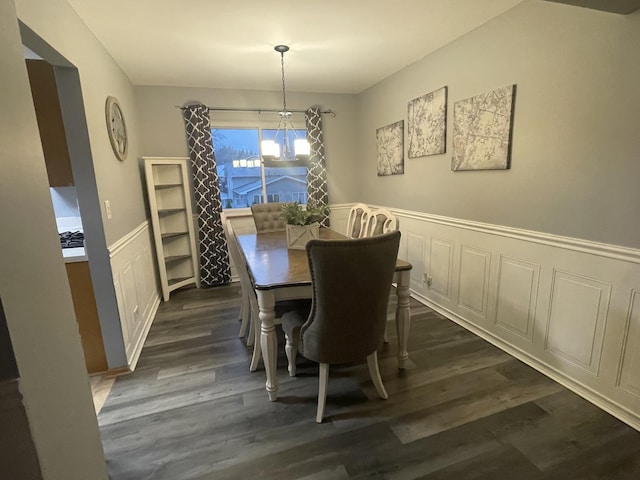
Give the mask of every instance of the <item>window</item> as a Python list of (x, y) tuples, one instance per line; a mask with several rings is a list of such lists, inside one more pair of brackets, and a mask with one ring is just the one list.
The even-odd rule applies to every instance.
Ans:
[[(292, 202), (307, 203), (306, 166), (271, 167), (263, 167), (260, 155), (260, 139), (274, 139), (276, 129), (265, 129), (259, 128), (212, 128), (211, 132), (216, 160), (222, 204), (223, 208), (243, 208), (255, 203), (263, 203), (264, 197), (269, 202)], [(289, 134), (291, 146), (294, 138), (306, 138), (306, 130), (296, 130), (295, 134), (291, 130)], [(282, 133), (277, 138), (282, 143)], [(282, 144), (280, 151), (284, 151)]]

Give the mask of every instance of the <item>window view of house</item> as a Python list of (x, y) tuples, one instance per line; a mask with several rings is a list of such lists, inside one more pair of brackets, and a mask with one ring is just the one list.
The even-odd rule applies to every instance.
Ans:
[[(256, 203), (279, 202), (296, 202), (307, 204), (306, 166), (269, 167), (262, 168), (260, 154), (260, 139), (272, 139), (281, 144), (281, 152), (285, 152), (283, 133), (273, 129), (247, 128), (212, 128), (213, 147), (215, 155), (223, 208), (244, 208)], [(306, 130), (289, 131), (289, 141), (292, 146), (294, 138), (306, 138)]]

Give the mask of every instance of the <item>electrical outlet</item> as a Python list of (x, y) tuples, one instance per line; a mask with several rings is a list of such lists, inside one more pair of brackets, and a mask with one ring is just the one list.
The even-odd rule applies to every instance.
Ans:
[(431, 286), (432, 282), (432, 277), (429, 275), (428, 274), (424, 274), (423, 284), (424, 282), (427, 286)]
[(112, 213), (110, 203), (108, 200), (105, 200), (105, 207), (107, 219), (110, 220), (112, 217)]

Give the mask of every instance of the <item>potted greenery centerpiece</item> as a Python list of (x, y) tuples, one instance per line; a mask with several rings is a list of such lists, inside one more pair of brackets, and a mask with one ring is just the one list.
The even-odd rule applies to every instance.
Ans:
[(282, 210), (281, 217), (286, 221), (287, 247), (293, 249), (304, 249), (307, 242), (312, 239), (319, 237), (319, 223), (330, 211), (328, 206), (308, 204), (305, 209), (299, 202), (291, 202), (282, 205)]

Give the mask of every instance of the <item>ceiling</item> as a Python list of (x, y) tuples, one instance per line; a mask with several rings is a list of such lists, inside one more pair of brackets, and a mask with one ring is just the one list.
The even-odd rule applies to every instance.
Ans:
[(442, 47), (517, 5), (524, 0), (325, 0), (321, 1), (263, 0), (220, 1), (212, 0), (67, 0), (135, 85), (153, 85), (266, 90), (281, 90), (280, 54), (272, 49), (277, 44), (290, 45), (290, 51), (285, 54), (286, 91), (338, 93), (359, 93), (401, 69)]

